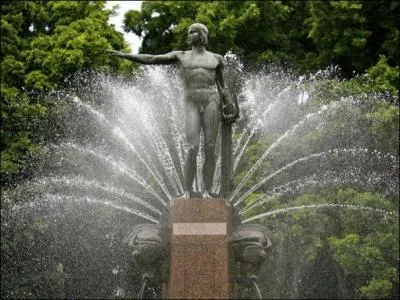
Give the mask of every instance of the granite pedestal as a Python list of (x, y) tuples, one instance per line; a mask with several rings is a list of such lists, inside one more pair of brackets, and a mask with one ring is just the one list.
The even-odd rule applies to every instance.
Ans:
[(230, 281), (229, 233), (231, 226), (231, 207), (225, 199), (174, 199), (171, 203), (169, 211), (169, 222), (171, 239), (170, 250), (169, 281), (164, 291), (164, 297), (171, 299), (227, 299), (232, 298), (233, 287)]

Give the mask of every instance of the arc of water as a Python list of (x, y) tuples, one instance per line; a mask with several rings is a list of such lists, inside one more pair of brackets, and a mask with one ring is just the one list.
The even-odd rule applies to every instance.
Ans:
[[(173, 199), (168, 190), (151, 168), (149, 166), (140, 154), (129, 140), (128, 140), (119, 127), (115, 126), (114, 129), (114, 133), (126, 143), (130, 149), (134, 152), (150, 173), (159, 185), (169, 200)], [(83, 106), (96, 116), (98, 117), (107, 124), (109, 125), (110, 123), (105, 116), (90, 106), (82, 102), (78, 97), (74, 97), (74, 102), (78, 103), (78, 104)]]
[(159, 221), (148, 215), (137, 210), (132, 209), (125, 206), (116, 205), (109, 201), (104, 201), (88, 197), (83, 198), (88, 202), (91, 203), (98, 204), (98, 203), (106, 205), (116, 209), (119, 210), (125, 211), (136, 215), (137, 216), (141, 217), (150, 221), (157, 224), (159, 223)]
[[(175, 194), (179, 193), (180, 187), (178, 181), (176, 180), (176, 176), (174, 172), (174, 166), (169, 151), (163, 141), (161, 137), (153, 132), (149, 135), (153, 138), (152, 144), (156, 151), (155, 151), (157, 158), (161, 165), (164, 171), (170, 185), (174, 190)], [(153, 166), (154, 170), (157, 171), (157, 169)], [(158, 173), (158, 176), (161, 177), (160, 173)]]
[(153, 212), (161, 216), (162, 212), (150, 204), (135, 196), (122, 190), (106, 184), (95, 181), (87, 180), (79, 176), (72, 178), (64, 176), (60, 178), (55, 178), (51, 177), (47, 178), (43, 178), (40, 180), (44, 183), (48, 181), (58, 184), (71, 184), (75, 186), (78, 186), (82, 184), (86, 186), (102, 190), (109, 193), (113, 193), (122, 197), (127, 198), (139, 204)]
[[(203, 151), (199, 150), (198, 153), (196, 162), (197, 166), (195, 179), (194, 182), (194, 187), (195, 191), (201, 191), (203, 187), (203, 177), (201, 173), (202, 169), (203, 155)], [(200, 142), (199, 149), (203, 149), (204, 139), (202, 134), (200, 137)]]
[[(232, 156), (235, 158), (232, 170), (233, 174), (234, 173), (242, 157), (247, 146), (251, 139), (254, 135), (259, 126), (258, 127), (259, 122), (255, 122), (257, 123), (249, 130), (249, 129), (244, 130), (240, 135), (234, 148)], [(265, 119), (267, 114), (271, 111), (274, 106), (276, 105), (277, 101), (275, 101), (267, 106), (267, 109), (262, 113), (261, 118), (261, 119)], [(219, 193), (220, 187), (220, 177), (216, 176), (217, 180), (214, 183), (214, 190), (218, 193)], [(247, 137), (243, 145), (242, 144), (242, 139), (243, 141), (246, 134), (247, 131)], [(217, 164), (218, 162), (220, 165), (220, 161), (221, 157), (219, 155)]]
[[(174, 105), (176, 102), (176, 97), (170, 96), (176, 93), (182, 94), (178, 89), (182, 89), (182, 87), (177, 86), (176, 81), (178, 76), (174, 71), (167, 76), (165, 76), (164, 69), (160, 69), (159, 67), (155, 66), (150, 67), (146, 66), (145, 70), (150, 73), (149, 78), (153, 80), (151, 86), (160, 86), (164, 87), (157, 92), (163, 95), (162, 96), (168, 106), (171, 113), (170, 115), (172, 137), (176, 148), (179, 161), (179, 165), (181, 174), (184, 174), (183, 165), (184, 167), (184, 157), (183, 140), (181, 132), (178, 128), (176, 120), (182, 120), (181, 115), (178, 115), (177, 111), (181, 106)], [(168, 155), (168, 160), (172, 164), (171, 174), (170, 183), (177, 185), (180, 192), (183, 192), (182, 181), (173, 162), (171, 153), (168, 147), (163, 147), (163, 149), (160, 153)], [(158, 140), (163, 142), (163, 144), (167, 144), (164, 137), (159, 134)], [(173, 90), (165, 90), (165, 87), (174, 88)], [(165, 85), (165, 81), (169, 81), (169, 84)]]
[(272, 189), (272, 191), (268, 193), (264, 194), (261, 195), (254, 200), (250, 205), (245, 207), (237, 213), (240, 215), (242, 215), (249, 211), (262, 205), (270, 202), (274, 200), (279, 196), (284, 194), (284, 192), (275, 192), (275, 190), (281, 190), (293, 184), (296, 184), (296, 186), (303, 185), (303, 186), (310, 183), (317, 183), (319, 182), (315, 179), (315, 175), (312, 176), (307, 178), (307, 179), (306, 183), (299, 183), (299, 179), (292, 181), (278, 187)]
[(235, 172), (240, 161), (247, 146), (251, 139), (254, 135), (256, 131), (257, 128), (255, 127), (254, 126), (251, 130), (250, 134), (248, 134), (247, 138), (244, 143), (242, 147), (240, 149), (239, 147), (237, 148), (241, 150), (238, 150), (239, 152), (235, 159), (233, 167), (233, 172)]
[(82, 102), (79, 98), (80, 97), (75, 96), (72, 100), (79, 106), (81, 106), (88, 110), (88, 111), (92, 113), (98, 118), (102, 121), (107, 124), (110, 124), (109, 120), (105, 117), (105, 115), (98, 111), (92, 108), (91, 106), (86, 103)]
[(262, 295), (261, 294), (260, 290), (255, 280), (254, 279), (253, 284), (257, 292), (257, 294), (259, 298), (259, 299), (263, 299)]
[(83, 148), (77, 145), (71, 143), (67, 143), (62, 145), (61, 146), (65, 145), (70, 148), (74, 148), (78, 150), (79, 151), (88, 153), (95, 157), (104, 161), (105, 161), (111, 165), (117, 170), (127, 175), (142, 186), (152, 195), (164, 205), (162, 206), (167, 206), (166, 202), (164, 201), (160, 195), (156, 192), (154, 190), (143, 178), (136, 174), (134, 174), (127, 170), (127, 168), (120, 163), (116, 162), (113, 158), (102, 155), (90, 149)]
[[(257, 129), (259, 129), (259, 123), (262, 121), (259, 121), (253, 126), (245, 142), (242, 147), (238, 148), (238, 154), (235, 159), (233, 167), (233, 171), (234, 173), (243, 155), (244, 151), (246, 148), (251, 139), (254, 135)], [(266, 109), (261, 116), (261, 120), (264, 120), (269, 112), (270, 112), (275, 105), (276, 105), (277, 101), (274, 102), (269, 104)]]
[(325, 152), (321, 152), (321, 153), (314, 154), (300, 158), (286, 165), (273, 173), (267, 177), (264, 178), (257, 183), (242, 195), (234, 204), (234, 206), (236, 206), (243, 202), (249, 195), (266, 182), (278, 174), (290, 168), (299, 163), (310, 159), (313, 158), (322, 156), (326, 154)]
[[(131, 108), (136, 111), (135, 115), (142, 120), (140, 123), (145, 126), (140, 128), (142, 130), (133, 130), (133, 132), (140, 132), (132, 138), (135, 140), (144, 137), (146, 138), (150, 136), (153, 137), (152, 130), (147, 128), (146, 125), (153, 123), (148, 118), (152, 116), (151, 111), (148, 107), (147, 103), (141, 101), (140, 105), (133, 105), (129, 106), (129, 113)], [(149, 155), (148, 151), (137, 151), (140, 152), (142, 159), (145, 160), (149, 168), (151, 168), (158, 178), (162, 178), (161, 174), (158, 167), (155, 165), (156, 161), (153, 156)], [(127, 93), (113, 95), (115, 99), (123, 99), (127, 102), (132, 100), (131, 95), (135, 94), (137, 98), (142, 99), (146, 97), (146, 93), (143, 93), (140, 89), (136, 89)], [(148, 146), (149, 141), (154, 148), (155, 143), (153, 139), (150, 139), (142, 144)], [(126, 125), (126, 120), (119, 120), (120, 127)], [(113, 130), (122, 130), (118, 127), (114, 126), (108, 126)], [(160, 162), (159, 154), (157, 157)], [(126, 109), (124, 106), (123, 108), (125, 111)], [(124, 92), (123, 88), (121, 92)], [(121, 104), (124, 104), (123, 100)]]
[(386, 210), (372, 207), (366, 206), (347, 204), (325, 203), (326, 204), (320, 204), (304, 205), (284, 208), (271, 211), (254, 216), (246, 219), (242, 221), (243, 224), (249, 222), (276, 214), (286, 213), (292, 211), (304, 209), (316, 209), (325, 207), (346, 208), (344, 209), (362, 210), (369, 211), (375, 213), (382, 214), (385, 216), (394, 216), (394, 213)]
[(183, 193), (183, 186), (176, 169), (169, 149), (162, 135), (158, 133), (151, 132), (151, 135), (155, 138), (153, 138), (158, 158), (161, 163), (166, 171), (168, 178), (171, 184), (174, 188), (176, 194)]
[[(171, 185), (174, 189), (175, 195), (182, 193), (183, 193), (183, 188), (181, 180), (176, 170), (169, 151), (165, 148), (163, 146), (158, 145), (157, 149), (160, 149), (157, 154), (159, 157), (160, 161), (163, 161), (164, 169), (166, 169), (167, 176), (169, 181)], [(159, 153), (164, 153), (164, 156), (163, 154)], [(161, 144), (163, 144), (162, 141)]]
[(221, 155), (218, 155), (214, 177), (212, 190), (217, 194), (220, 192), (220, 185), (221, 163)]
[[(182, 111), (180, 116), (177, 111), (181, 106), (173, 105), (177, 102), (175, 97), (169, 97), (165, 92), (164, 98), (169, 100), (167, 102), (169, 106), (171, 113), (170, 121), (172, 125), (171, 127), (172, 135), (173, 140), (176, 148), (179, 161), (179, 165), (181, 174), (184, 174), (184, 159), (185, 155), (183, 138), (181, 132), (178, 128), (176, 120), (182, 120), (181, 116), (183, 113)], [(171, 153), (168, 151), (169, 156), (172, 163), (173, 169), (173, 176), (178, 185), (179, 191), (184, 192), (183, 183), (179, 174), (178, 174), (172, 159)], [(170, 86), (176, 87), (177, 74), (173, 73), (174, 76), (168, 78), (170, 82)], [(184, 88), (181, 85), (180, 89)], [(181, 94), (181, 91), (178, 92)]]
[[(233, 157), (237, 157), (240, 150), (240, 152), (247, 147), (243, 146), (242, 145), (242, 141), (244, 140), (244, 136), (245, 136), (247, 132), (247, 136), (249, 136), (249, 131), (252, 132), (254, 129), (254, 127), (253, 126), (250, 130), (247, 125), (246, 127), (240, 134), (239, 132), (239, 137), (236, 142), (233, 151)], [(251, 114), (250, 119), (252, 116)], [(250, 136), (251, 134), (250, 132)]]
[[(175, 194), (178, 194), (183, 191), (182, 184), (174, 164), (169, 147), (168, 147), (164, 137), (159, 131), (159, 127), (150, 125), (150, 127), (145, 127), (147, 135), (151, 137), (150, 142), (155, 151), (158, 161), (160, 162), (163, 169), (164, 170), (171, 187), (174, 189)], [(156, 124), (157, 122), (152, 115), (145, 117), (151, 119), (142, 123), (147, 124)], [(154, 163), (152, 165), (155, 174), (160, 178), (162, 177), (161, 173), (158, 170)], [(152, 161), (150, 158), (148, 161), (149, 168)]]
[(119, 137), (127, 144), (131, 151), (135, 153), (139, 159), (147, 169), (161, 188), (165, 194), (168, 198), (168, 200), (171, 200), (172, 198), (167, 188), (161, 181), (158, 177), (148, 165), (146, 162), (130, 141), (128, 140), (119, 127), (114, 128), (114, 133), (116, 133), (118, 137)]
[[(321, 174), (318, 174), (318, 179), (318, 180), (315, 179), (317, 176), (315, 173), (313, 176), (307, 178), (306, 181), (297, 179), (280, 186), (272, 189), (272, 191), (266, 194), (263, 194), (256, 198), (252, 203), (252, 204), (244, 208), (237, 213), (240, 215), (242, 215), (262, 205), (273, 201), (277, 199), (276, 197), (280, 197), (279, 196), (284, 194), (284, 192), (275, 192), (275, 190), (281, 190), (288, 187), (289, 186), (294, 184), (298, 187), (299, 185), (303, 186), (311, 184), (320, 184)], [(326, 172), (330, 174), (334, 172)], [(331, 184), (332, 180), (328, 182)]]
[(180, 120), (181, 119), (177, 112), (176, 107), (169, 101), (167, 102), (169, 103), (171, 110), (171, 115), (172, 131), (176, 149), (177, 149), (177, 153), (180, 164), (180, 169), (182, 174), (184, 174), (184, 159), (185, 155), (184, 146), (184, 140), (176, 123), (176, 120)]
[(244, 136), (247, 130), (246, 129), (241, 133), (240, 134), (240, 135), (235, 144), (233, 152), (233, 156), (234, 158), (237, 154), (239, 148), (240, 149), (241, 144), (243, 139), (244, 139)]
[[(161, 169), (157, 164), (157, 158), (159, 163), (160, 161), (162, 168), (166, 169), (165, 168), (165, 167), (160, 159), (160, 156), (156, 153), (155, 156), (147, 150), (143, 151), (142, 152), (143, 148), (142, 149), (138, 149), (135, 147), (140, 154), (143, 160), (147, 163), (148, 167), (149, 168), (154, 172), (155, 176), (160, 179), (160, 181), (164, 182), (164, 180), (163, 176), (160, 171)], [(153, 149), (156, 148), (156, 147), (153, 142), (151, 142)], [(146, 141), (145, 145), (146, 149), (148, 145)], [(157, 150), (153, 151), (157, 152)]]
[[(360, 183), (362, 180), (353, 173), (350, 181), (349, 178), (343, 178), (343, 176), (336, 172), (329, 171), (322, 174), (320, 173), (314, 175), (306, 178), (298, 179), (292, 181), (278, 187), (273, 187), (271, 193), (263, 194), (253, 201), (252, 204), (242, 209), (238, 214), (241, 215), (270, 201), (272, 196), (279, 196), (284, 194), (284, 192), (274, 192), (277, 190), (288, 189), (289, 186), (294, 185), (296, 186), (296, 188), (307, 186), (312, 184), (322, 186), (328, 183), (340, 183), (345, 182)], [(363, 173), (358, 175), (366, 175), (366, 184), (368, 185), (381, 183), (383, 175), (379, 175), (374, 171), (371, 173)], [(353, 154), (368, 153), (367, 149), (360, 148), (358, 149), (340, 149), (340, 152), (336, 149), (330, 150), (325, 154), (335, 153), (333, 154), (338, 154), (341, 152), (349, 152)], [(389, 159), (393, 163), (395, 163), (395, 157), (388, 153), (382, 158)], [(376, 155), (376, 158), (380, 159), (381, 156), (375, 152), (369, 153)], [(388, 185), (388, 190), (392, 190), (394, 188), (390, 185)]]
[(136, 149), (133, 144), (129, 141), (120, 128), (115, 126), (113, 131), (129, 148), (139, 159), (149, 172), (163, 191), (166, 196), (167, 196), (168, 200), (171, 200), (172, 198), (167, 188), (164, 184), (160, 179), (158, 175), (153, 170), (138, 151)]
[[(332, 154), (337, 155), (344, 153), (349, 153), (353, 156), (360, 153), (366, 153), (365, 148), (352, 148), (348, 149), (344, 148), (342, 149), (332, 149), (326, 152), (322, 152), (309, 155), (295, 160), (276, 171), (267, 177), (264, 178), (257, 183), (247, 191), (235, 202), (234, 206), (236, 206), (243, 202), (249, 195), (266, 182), (275, 176), (301, 162), (311, 159)], [(392, 159), (392, 155), (387, 155), (388, 159)], [(378, 159), (381, 156), (376, 155)], [(371, 154), (376, 154), (375, 152)]]
[(47, 203), (52, 200), (57, 200), (59, 203), (63, 200), (75, 201), (76, 202), (81, 202), (85, 201), (89, 203), (98, 204), (104, 205), (111, 208), (138, 216), (154, 223), (157, 224), (160, 222), (158, 220), (142, 212), (132, 209), (128, 207), (115, 204), (111, 202), (97, 199), (85, 196), (83, 197), (77, 197), (66, 195), (54, 194), (48, 193), (43, 195), (41, 199), (42, 202), (38, 201), (33, 201), (25, 203), (20, 205), (16, 205), (12, 208), (11, 213), (16, 213), (27, 208), (37, 208), (39, 205)]
[(239, 215), (242, 215), (247, 212), (263, 204), (269, 203), (275, 199), (273, 196), (279, 196), (279, 194), (278, 193), (274, 195), (273, 195), (269, 193), (267, 194), (263, 194), (258, 197), (254, 200), (253, 204), (243, 209), (238, 212)]
[(232, 202), (232, 201), (244, 185), (248, 180), (255, 172), (271, 151), (279, 145), (281, 141), (295, 132), (298, 128), (304, 124), (310, 119), (314, 117), (318, 116), (328, 109), (330, 107), (334, 107), (338, 104), (335, 102), (325, 106), (321, 109), (315, 113), (308, 114), (298, 123), (288, 130), (271, 145), (264, 153), (261, 157), (252, 167), (249, 171), (244, 177), (232, 194), (228, 202)]

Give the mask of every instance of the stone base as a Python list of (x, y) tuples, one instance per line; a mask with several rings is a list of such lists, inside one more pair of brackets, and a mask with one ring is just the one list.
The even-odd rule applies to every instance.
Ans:
[(223, 199), (176, 199), (171, 202), (169, 220), (170, 232), (171, 236), (169, 278), (169, 282), (164, 292), (164, 297), (171, 299), (227, 299), (232, 298), (232, 285), (230, 281), (229, 259), (229, 231), (231, 227), (231, 209), (229, 203)]

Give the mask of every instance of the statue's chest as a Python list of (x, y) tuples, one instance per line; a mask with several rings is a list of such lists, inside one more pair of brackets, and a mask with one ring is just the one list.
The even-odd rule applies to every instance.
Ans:
[(190, 55), (187, 56), (183, 59), (182, 64), (183, 68), (188, 69), (198, 69), (198, 68), (210, 70), (215, 70), (218, 64), (218, 61), (213, 56), (206, 54), (204, 55), (200, 55), (196, 56)]

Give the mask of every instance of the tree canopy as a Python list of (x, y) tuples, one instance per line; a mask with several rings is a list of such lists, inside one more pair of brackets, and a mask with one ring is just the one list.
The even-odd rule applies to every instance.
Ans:
[[(347, 77), (363, 73), (383, 59), (387, 67), (394, 71), (393, 82), (399, 78), (399, 30), (397, 22), (400, 8), (398, 1), (189, 1), (143, 1), (141, 12), (132, 10), (126, 13), (124, 22), (126, 30), (144, 37), (140, 52), (157, 54), (188, 47), (185, 43), (187, 27), (193, 22), (202, 22), (209, 28), (209, 48), (213, 51), (223, 54), (231, 50), (240, 55), (246, 60), (258, 63), (279, 62), (304, 71), (313, 71), (332, 65), (338, 65)], [(374, 76), (386, 76), (374, 73)]]
[(42, 131), (40, 121), (46, 119), (57, 107), (57, 103), (46, 103), (45, 96), (49, 91), (63, 88), (66, 79), (79, 70), (92, 68), (115, 69), (121, 67), (121, 62), (113, 61), (104, 53), (104, 49), (111, 48), (126, 48), (122, 34), (112, 26), (108, 24), (108, 20), (113, 11), (105, 9), (105, 1), (3, 1), (1, 5), (1, 110), (2, 122), (1, 127), (2, 181), (6, 182), (22, 171), (25, 165), (37, 150), (37, 146), (42, 137), (37, 134)]

